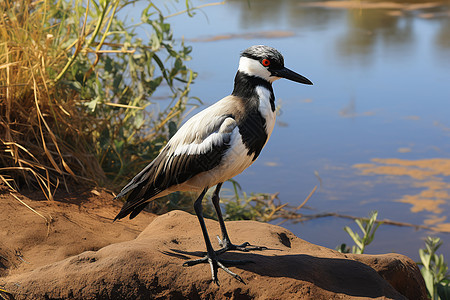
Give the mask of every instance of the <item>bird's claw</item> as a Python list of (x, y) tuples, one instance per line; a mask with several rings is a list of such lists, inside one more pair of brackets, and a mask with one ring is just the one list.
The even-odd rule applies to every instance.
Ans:
[(245, 252), (252, 251), (258, 251), (267, 250), (268, 248), (264, 246), (256, 246), (252, 245), (248, 242), (245, 242), (239, 245), (232, 244), (228, 239), (221, 240), (219, 236), (216, 236), (218, 240), (219, 244), (222, 248), (216, 251), (217, 254), (221, 254), (228, 251), (232, 251), (232, 250)]
[(184, 268), (202, 263), (209, 263), (211, 269), (212, 277), (212, 281), (218, 286), (220, 286), (217, 275), (218, 269), (220, 268), (240, 282), (246, 284), (241, 277), (227, 268), (224, 264), (244, 264), (250, 262), (250, 261), (225, 260), (219, 259), (215, 254), (213, 255), (206, 254), (206, 256), (200, 259), (190, 260), (183, 263)]

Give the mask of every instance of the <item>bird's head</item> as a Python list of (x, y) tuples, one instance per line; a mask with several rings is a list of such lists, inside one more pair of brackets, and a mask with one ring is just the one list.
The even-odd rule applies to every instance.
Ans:
[(284, 57), (274, 48), (262, 45), (256, 45), (248, 48), (241, 53), (239, 65), (239, 71), (251, 76), (261, 77), (271, 83), (280, 78), (285, 78), (300, 83), (312, 85), (312, 82), (303, 76), (292, 71), (284, 66)]

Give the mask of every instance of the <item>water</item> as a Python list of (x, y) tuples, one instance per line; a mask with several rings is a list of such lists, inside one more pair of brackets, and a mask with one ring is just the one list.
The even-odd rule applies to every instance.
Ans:
[[(240, 51), (254, 44), (265, 44), (275, 47), (284, 55), (286, 66), (312, 80), (315, 86), (306, 86), (284, 80), (274, 82), (274, 89), (281, 112), (270, 140), (254, 165), (235, 178), (247, 192), (278, 193), (283, 202), (300, 204), (318, 182), (315, 172), (319, 174), (323, 184), (307, 203), (311, 210), (304, 210), (305, 214), (333, 212), (361, 217), (367, 216), (371, 210), (378, 210), (379, 218), (424, 225), (437, 226), (450, 233), (450, 167), (443, 167), (450, 160), (450, 2), (383, 2), (384, 7), (368, 7), (361, 1), (344, 1), (356, 8), (337, 8), (326, 6), (324, 2), (288, 1), (260, 1), (235, 0), (219, 6), (206, 7), (193, 18), (182, 15), (171, 20), (175, 36), (193, 46), (192, 60), (188, 65), (200, 74), (192, 88), (191, 95), (199, 97), (207, 105), (231, 93)], [(399, 252), (418, 260), (418, 251), (427, 235), (438, 235), (445, 241), (440, 251), (450, 257), (450, 234), (433, 232), (405, 227), (382, 226), (377, 232), (374, 243), (367, 248), (367, 253)], [(358, 230), (353, 221), (336, 218), (325, 218), (298, 224), (283, 224), (298, 236), (313, 243), (332, 248), (343, 242), (353, 244), (342, 228), (346, 225)], [(194, 1), (195, 6), (209, 2)], [(428, 159), (442, 159), (434, 164)]]

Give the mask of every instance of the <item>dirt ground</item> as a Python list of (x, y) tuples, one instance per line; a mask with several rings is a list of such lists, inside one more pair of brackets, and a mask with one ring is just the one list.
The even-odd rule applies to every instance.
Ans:
[(95, 251), (110, 244), (135, 239), (139, 234), (156, 216), (150, 213), (143, 212), (136, 218), (131, 221), (127, 218), (113, 223), (113, 219), (121, 208), (122, 202), (113, 199), (113, 194), (104, 190), (75, 190), (68, 193), (60, 190), (55, 196), (55, 201), (48, 201), (41, 192), (12, 193), (5, 188), (0, 189), (0, 205), (2, 209), (2, 218), (0, 218), (0, 276), (7, 273), (11, 275), (25, 272), (81, 253), (88, 250)]
[[(158, 216), (144, 211), (132, 220), (124, 219), (117, 222), (112, 221), (123, 203), (113, 200), (113, 194), (104, 190), (74, 190), (69, 193), (60, 191), (53, 201), (49, 201), (40, 193), (13, 193), (3, 188), (0, 192), (0, 204), (2, 208), (0, 223), (0, 295), (5, 299), (59, 299), (291, 299), (426, 299), (425, 284), (418, 268), (411, 259), (398, 254), (368, 255), (344, 254), (306, 242), (282, 227), (254, 221), (238, 221), (226, 222), (231, 237), (237, 244), (247, 241), (260, 245), (270, 246), (266, 251), (224, 252), (224, 259), (238, 260), (244, 258), (247, 264), (230, 266), (230, 270), (239, 274), (245, 283), (238, 281), (221, 270), (219, 274), (220, 287), (211, 282), (210, 266), (203, 264), (186, 268), (182, 266), (184, 261), (203, 255), (204, 243), (197, 217), (182, 211), (174, 211)], [(220, 233), (218, 222), (205, 219), (211, 241)]]

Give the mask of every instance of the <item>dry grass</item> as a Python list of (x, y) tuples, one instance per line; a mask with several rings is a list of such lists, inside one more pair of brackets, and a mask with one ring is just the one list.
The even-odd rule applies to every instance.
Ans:
[(93, 177), (102, 180), (102, 171), (96, 159), (89, 150), (90, 136), (83, 131), (83, 126), (89, 116), (77, 108), (78, 94), (56, 83), (52, 78), (64, 68), (68, 61), (67, 50), (60, 47), (62, 41), (55, 42), (54, 38), (61, 25), (48, 26), (50, 16), (47, 10), (51, 2), (23, 0), (14, 2), (4, 1), (0, 3), (0, 164), (0, 180), (15, 190), (24, 184), (41, 188), (48, 199), (52, 199), (54, 192), (59, 185), (73, 183), (73, 181), (94, 183)]
[[(98, 1), (64, 0), (21, 0), (0, 2), (0, 181), (15, 190), (25, 185), (41, 189), (48, 199), (52, 199), (57, 187), (62, 186), (95, 184), (116, 188), (121, 186), (155, 157), (170, 135), (175, 132), (188, 102), (189, 87), (196, 74), (184, 65), (184, 61), (189, 60), (190, 47), (186, 47), (183, 42), (175, 48), (170, 25), (151, 1), (141, 15), (146, 22), (126, 26), (116, 17), (116, 13), (132, 2), (123, 2), (119, 0)], [(161, 87), (168, 89), (168, 99), (173, 99), (165, 110), (159, 111), (152, 106), (151, 95)], [(143, 44), (134, 31), (137, 27), (146, 25), (153, 33), (149, 44)]]

